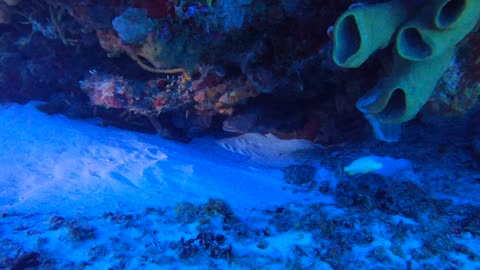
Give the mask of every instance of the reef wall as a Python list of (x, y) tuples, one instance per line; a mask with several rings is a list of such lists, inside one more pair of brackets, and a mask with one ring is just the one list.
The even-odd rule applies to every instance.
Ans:
[(338, 1), (302, 0), (207, 0), (197, 1), (175, 0), (94, 1), (44, 0), (0, 1), (0, 61), (1, 99), (23, 102), (34, 99), (49, 101), (41, 108), (48, 113), (63, 113), (72, 117), (102, 116), (104, 123), (147, 132), (156, 132), (166, 137), (183, 140), (218, 131), (237, 133), (251, 132), (272, 133), (283, 138), (303, 138), (324, 144), (336, 144), (357, 134), (370, 134), (364, 118), (382, 125), (401, 124), (417, 116), (425, 103), (424, 111), (438, 115), (462, 114), (474, 109), (480, 88), (477, 77), (479, 52), (474, 45), (480, 34), (475, 30), (479, 16), (476, 1), (410, 1), (404, 0), (359, 2), (347, 0)]

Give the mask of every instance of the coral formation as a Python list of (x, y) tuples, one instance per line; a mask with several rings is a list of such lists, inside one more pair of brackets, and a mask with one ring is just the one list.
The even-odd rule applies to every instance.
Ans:
[[(108, 53), (109, 57), (115, 57), (122, 53), (125, 53), (141, 67), (146, 70), (154, 73), (171, 74), (183, 73), (185, 71), (181, 68), (167, 68), (171, 64), (165, 61), (167, 60), (158, 57), (164, 49), (157, 41), (155, 33), (149, 33), (145, 38), (145, 42), (140, 46), (134, 46), (123, 43), (120, 37), (111, 32), (105, 32), (101, 30), (97, 30), (97, 36), (100, 42), (100, 44)], [(147, 63), (144, 63), (146, 59)]]
[(152, 19), (147, 17), (147, 10), (143, 9), (133, 8), (129, 8), (119, 16), (115, 18), (112, 22), (113, 27), (123, 41), (129, 44), (141, 44), (147, 37), (148, 33), (152, 31), (155, 24)]
[(162, 112), (173, 110), (184, 105), (192, 101), (187, 91), (183, 91), (182, 81), (181, 77), (176, 77), (172, 79), (162, 79), (152, 80), (145, 83), (128, 80), (120, 76), (102, 75), (92, 70), (90, 76), (80, 82), (81, 89), (87, 93), (92, 103), (99, 106), (103, 106), (109, 108), (119, 108), (126, 109), (141, 114), (151, 116), (157, 115)]
[[(448, 56), (467, 32), (473, 31), (476, 1), (416, 1), (400, 0), (359, 2), (342, 14), (352, 1), (245, 0), (225, 1), (150, 0), (114, 1), (24, 0), (0, 4), (0, 27), (7, 33), (0, 38), (0, 50), (5, 52), (0, 62), (5, 71), (0, 73), (0, 81), (10, 84), (2, 94), (5, 99), (27, 100), (33, 97), (51, 101), (51, 106), (42, 106), (48, 113), (61, 112), (74, 117), (100, 116), (108, 123), (114, 122), (122, 127), (136, 125), (142, 130), (159, 129), (150, 125), (151, 120), (170, 130), (171, 138), (181, 137), (186, 139), (216, 130), (238, 133), (252, 132), (271, 133), (281, 138), (306, 139), (327, 145), (337, 144), (352, 138), (352, 134), (368, 135), (365, 126), (362, 111), (376, 128), (377, 132), (387, 139), (398, 138), (399, 124), (415, 116), (434, 90), (437, 81), (441, 81), (428, 106), (434, 111), (454, 111), (461, 113), (473, 108), (477, 95), (475, 63), (480, 56), (476, 51), (474, 33), (462, 45), (476, 55), (475, 59), (468, 59), (468, 53), (456, 54), (456, 65), (448, 65)], [(435, 53), (423, 60), (411, 61), (409, 44), (415, 44), (415, 37), (426, 37), (419, 49), (431, 47)], [(433, 33), (448, 41), (450, 45), (438, 44), (438, 39), (428, 39)], [(363, 93), (363, 89), (373, 89), (356, 103), (361, 112), (355, 111), (355, 103)], [(392, 58), (382, 49), (391, 46), (395, 51)], [(330, 41), (327, 33), (333, 34), (333, 53)], [(89, 70), (98, 71), (96, 79), (90, 74)], [(336, 22), (332, 32), (327, 27)], [(85, 82), (92, 82), (87, 92)], [(98, 79), (106, 84), (92, 83)], [(436, 53), (448, 47), (444, 54)], [(448, 74), (440, 78), (445, 68)], [(72, 109), (67, 109), (64, 104), (71, 104)], [(457, 80), (459, 87), (453, 87)]]

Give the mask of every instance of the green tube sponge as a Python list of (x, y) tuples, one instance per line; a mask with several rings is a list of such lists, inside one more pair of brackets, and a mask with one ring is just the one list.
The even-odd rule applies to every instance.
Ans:
[(404, 58), (413, 61), (421, 61), (437, 57), (442, 54), (447, 50), (456, 46), (467, 34), (473, 30), (480, 20), (480, 0), (433, 0), (432, 5), (427, 5), (421, 15), (401, 27), (398, 33), (396, 41), (396, 47), (399, 55)]
[(424, 61), (416, 61), (414, 62), (403, 59), (397, 55), (394, 60), (394, 67), (391, 75), (385, 78), (373, 89), (366, 95), (357, 101), (357, 108), (366, 114), (368, 118), (372, 119), (381, 123), (396, 124), (405, 122), (413, 118), (428, 100), (432, 93), (438, 81), (449, 66), (454, 54), (454, 49), (450, 49), (437, 57)]
[(388, 46), (393, 35), (399, 26), (403, 23), (407, 16), (408, 12), (401, 0), (394, 0), (384, 3), (372, 5), (357, 5), (344, 12), (337, 20), (334, 27), (333, 34), (334, 49), (333, 50), (333, 60), (339, 66), (347, 68), (354, 68), (359, 66), (368, 59), (370, 55), (378, 49)]
[(453, 28), (457, 28), (462, 26), (457, 24), (459, 24), (468, 20), (465, 16), (469, 16), (469, 10), (473, 12), (473, 9), (479, 7), (472, 6), (472, 2), (478, 3), (478, 0), (437, 0), (434, 10), (434, 24), (436, 28), (440, 29)]

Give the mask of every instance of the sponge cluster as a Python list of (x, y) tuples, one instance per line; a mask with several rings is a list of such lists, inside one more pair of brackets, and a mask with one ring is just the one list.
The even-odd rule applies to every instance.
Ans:
[(466, 35), (474, 30), (480, 20), (480, 0), (394, 0), (384, 3), (368, 5), (362, 4), (355, 4), (342, 14), (336, 21), (333, 32), (334, 49), (333, 54), (333, 60), (338, 66), (346, 68), (355, 68), (360, 66), (376, 51), (393, 44), (393, 67), (391, 73), (382, 80), (364, 96), (357, 101), (357, 106), (367, 117), (370, 121), (381, 125), (400, 124), (414, 118), (421, 108), (427, 102), (440, 78), (449, 66), (455, 53), (455, 47)]

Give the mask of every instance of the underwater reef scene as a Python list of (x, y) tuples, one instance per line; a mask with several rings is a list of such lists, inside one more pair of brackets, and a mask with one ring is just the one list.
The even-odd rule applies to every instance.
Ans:
[(480, 0), (77, 0), (0, 0), (0, 269), (408, 269), (480, 269)]

